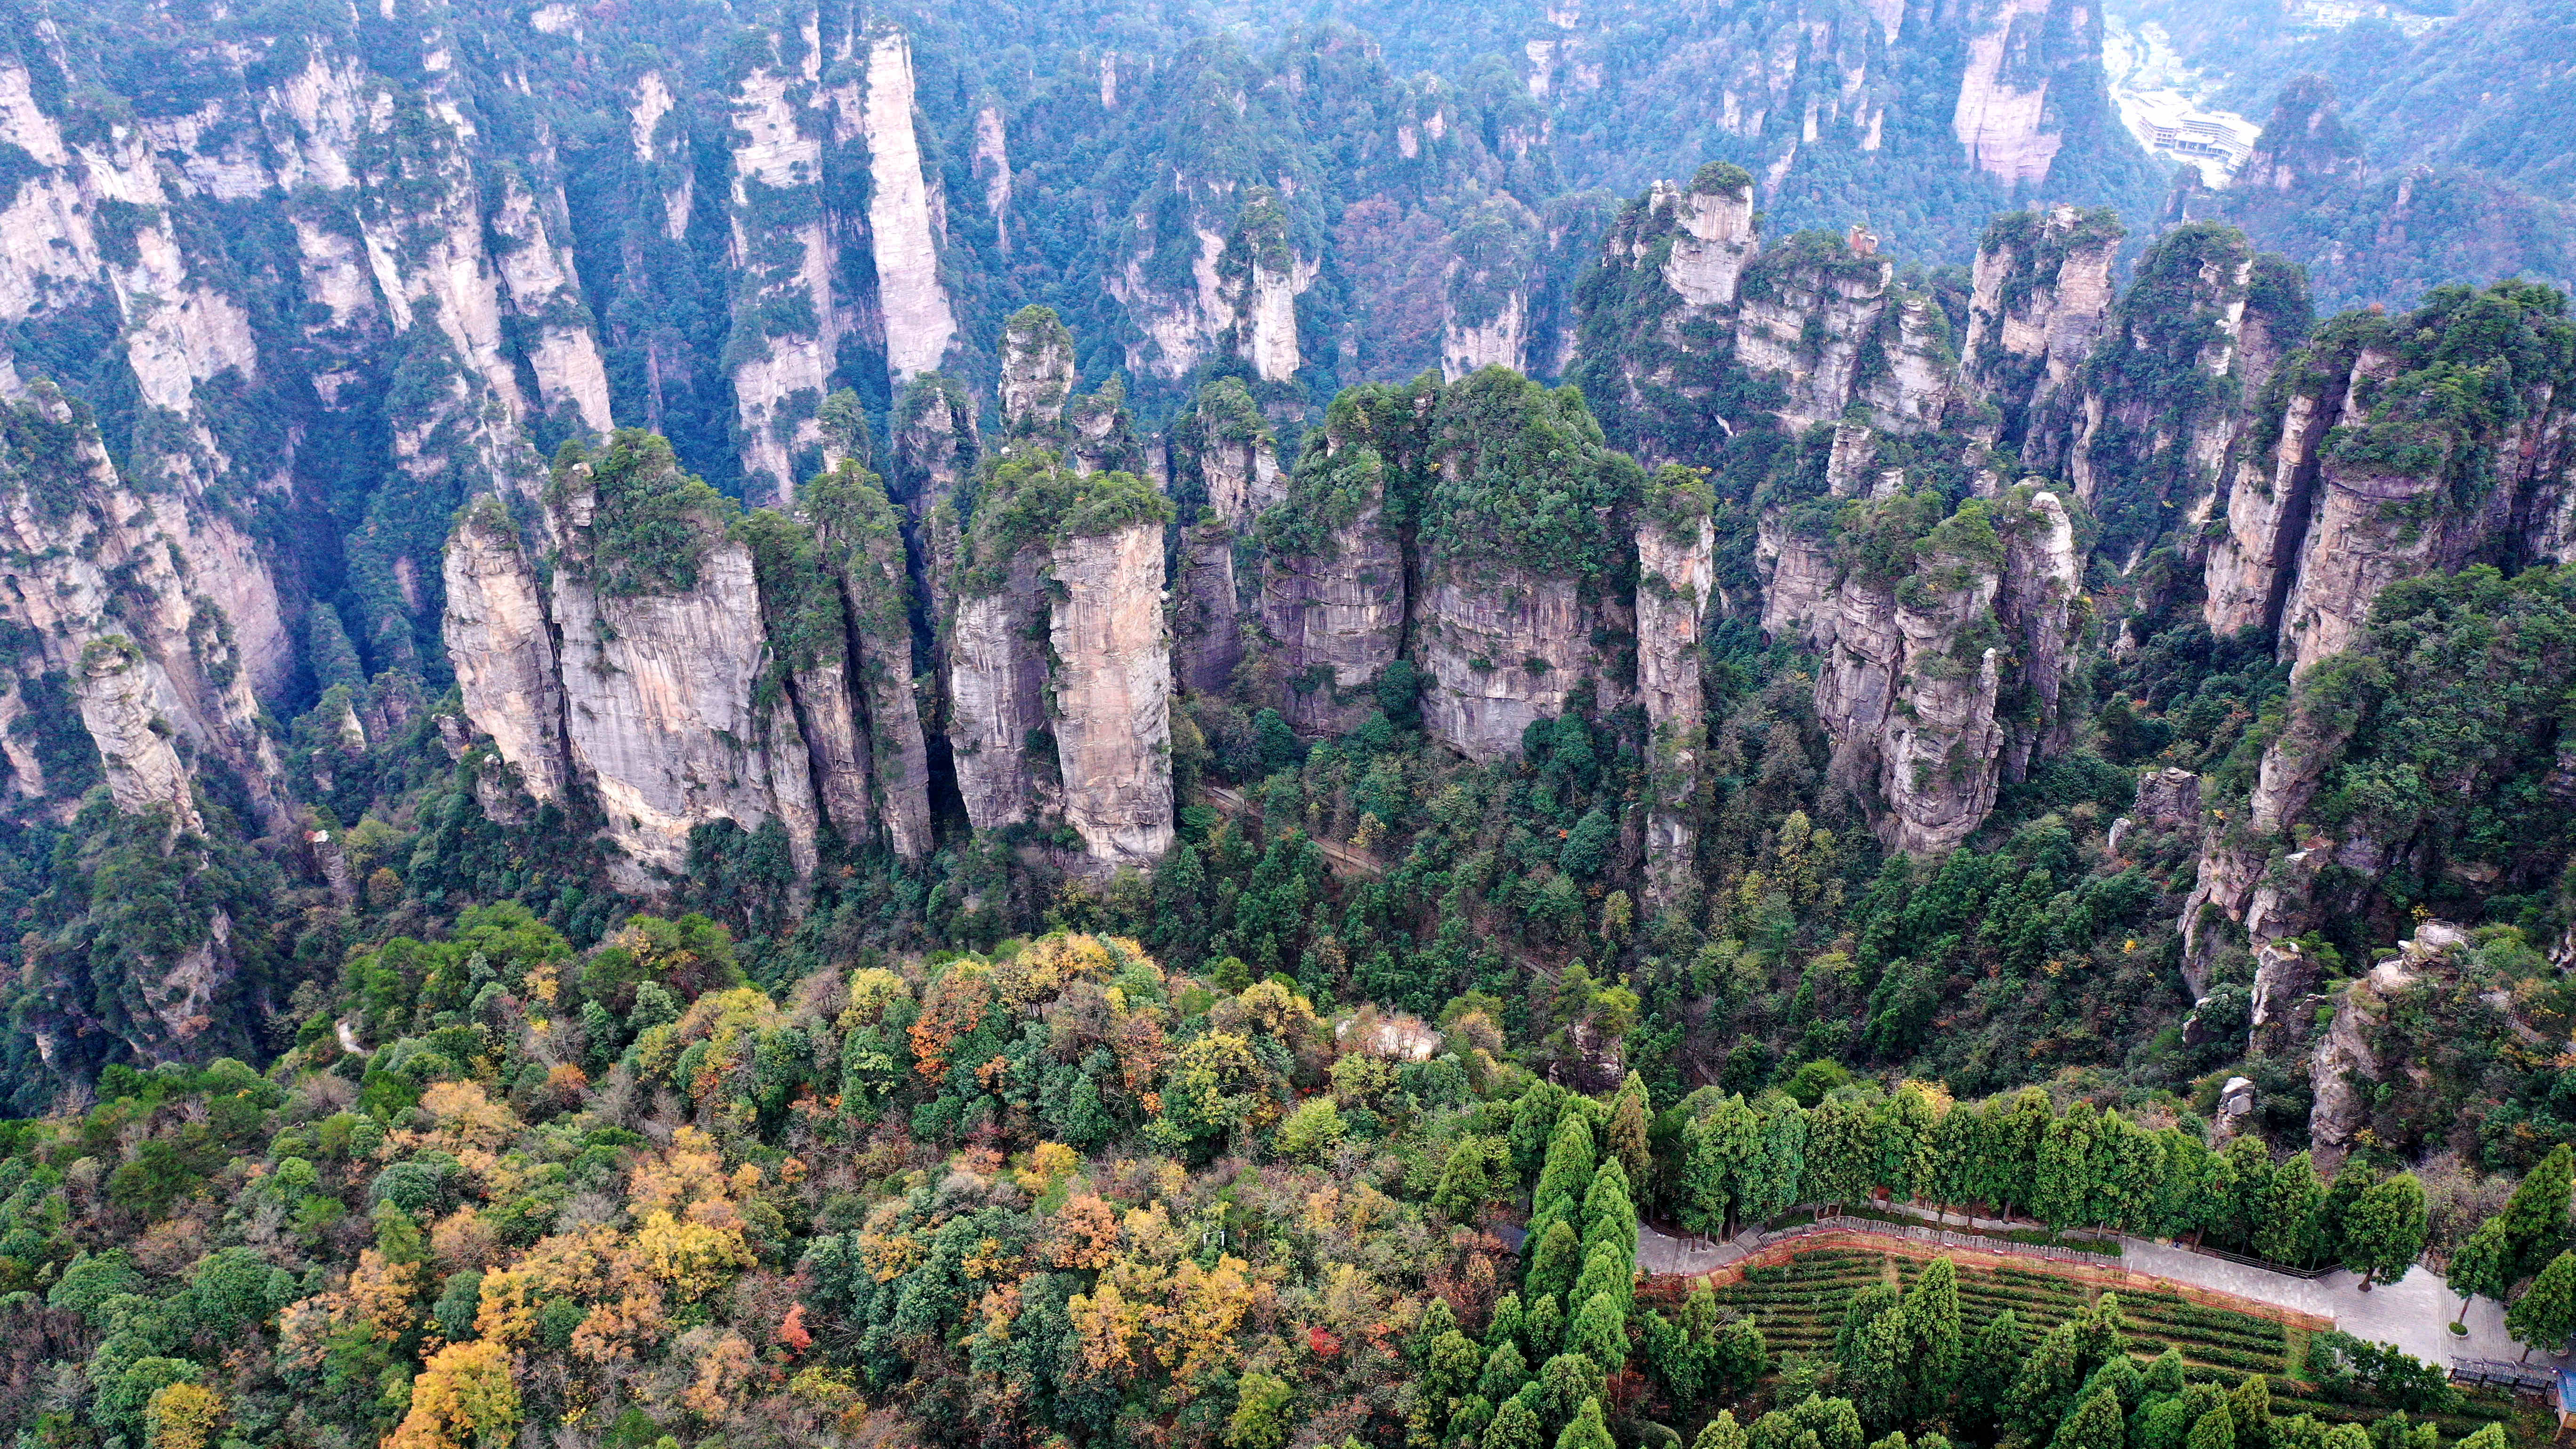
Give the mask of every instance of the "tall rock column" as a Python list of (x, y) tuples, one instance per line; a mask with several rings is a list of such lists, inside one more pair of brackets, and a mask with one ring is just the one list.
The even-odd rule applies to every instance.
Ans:
[(1695, 877), (1695, 812), (1700, 805), (1698, 753), (1705, 743), (1704, 704), (1700, 669), (1702, 625), (1714, 580), (1712, 494), (1707, 482), (1686, 469), (1668, 465), (1651, 481), (1645, 513), (1638, 526), (1638, 692), (1649, 725), (1649, 769), (1645, 901), (1649, 913), (1686, 905)]
[[(1607, 531), (1609, 499), (1630, 493), (1617, 473), (1637, 465), (1602, 448), (1599, 429), (1570, 388), (1550, 391), (1502, 369), (1488, 369), (1443, 390), (1432, 423), (1435, 480), (1417, 543), (1424, 590), (1418, 614), (1417, 653), (1432, 681), (1421, 703), (1426, 732), (1473, 760), (1488, 761), (1517, 751), (1528, 724), (1561, 714), (1576, 688), (1598, 674), (1601, 655), (1592, 638), (1603, 621), (1596, 581), (1617, 547)], [(1540, 491), (1566, 500), (1544, 523), (1523, 511), (1523, 500)], [(1544, 460), (1536, 477), (1530, 461)]]
[(1173, 442), (1185, 495), (1196, 494), (1197, 516), (1182, 540), (1182, 574), (1175, 607), (1175, 668), (1179, 686), (1195, 694), (1217, 694), (1227, 690), (1243, 657), (1244, 603), (1237, 573), (1238, 542), (1250, 536), (1255, 521), (1286, 494), (1267, 421), (1239, 380), (1221, 379), (1203, 386), (1192, 408), (1174, 423)]
[(1879, 833), (1889, 848), (1914, 853), (1943, 851), (1961, 843), (1990, 811), (1997, 789), (2001, 732), (1994, 715), (2000, 686), (2000, 631), (1991, 612), (2000, 582), (2002, 546), (1980, 500), (1970, 500), (1955, 517), (1924, 536), (1910, 577), (1890, 578), (1853, 568), (1844, 576), (1832, 651), (1820, 668), (1815, 697), (1818, 713), (1834, 742), (1830, 771), (1845, 787), (1880, 804)]
[[(1263, 629), (1273, 646), (1253, 657), (1275, 663), (1279, 708), (1294, 730), (1310, 737), (1345, 733), (1359, 726), (1378, 705), (1368, 688), (1397, 658), (1404, 639), (1409, 572), (1403, 540), (1389, 517), (1394, 470), (1386, 451), (1400, 451), (1394, 439), (1376, 435), (1377, 416), (1357, 403), (1364, 393), (1352, 392), (1337, 400), (1328, 414), (1320, 446), (1310, 443), (1299, 457), (1286, 500), (1264, 513), (1259, 526), (1263, 560), (1259, 604)], [(1410, 421), (1410, 406), (1392, 410), (1401, 421)]]
[[(732, 247), (744, 278), (735, 290), (734, 332), (726, 350), (733, 358), (736, 427), (747, 496), (762, 504), (784, 503), (793, 493), (799, 454), (821, 444), (817, 409), (829, 386), (842, 328), (833, 282), (838, 263), (832, 230), (822, 204), (823, 151), (819, 129), (807, 103), (813, 75), (764, 65), (745, 74), (733, 99)], [(806, 52), (807, 73), (818, 58)]]
[(908, 607), (911, 583), (897, 513), (875, 478), (851, 462), (809, 485), (801, 500), (826, 567), (835, 579), (846, 615), (853, 681), (864, 712), (876, 804), (890, 848), (907, 862), (926, 858), (932, 846), (926, 738), (914, 674), (914, 646)]
[[(559, 544), (548, 601), (559, 636), (569, 759), (597, 795), (607, 838), (621, 850), (611, 873), (622, 889), (658, 897), (687, 866), (691, 830), (722, 820), (753, 831), (775, 818), (784, 829), (798, 878), (811, 877), (819, 822), (806, 762), (810, 755), (785, 691), (764, 707), (759, 686), (772, 667), (751, 549), (726, 535), (714, 490), (684, 474), (662, 438), (623, 431), (598, 455), (567, 460), (550, 495), (550, 530)], [(657, 538), (649, 546), (630, 532), (647, 515), (657, 520)], [(673, 520), (686, 532), (680, 541), (658, 536)]]
[[(1967, 332), (1961, 356), (1961, 387), (1971, 402), (1996, 408), (1995, 435), (2018, 444), (2033, 414), (2045, 414), (2087, 358), (2104, 327), (2116, 291), (2111, 272), (2124, 231), (2108, 212), (2087, 213), (2062, 205), (2043, 213), (2024, 212), (1996, 219), (1982, 236), (1974, 264)], [(2037, 430), (2044, 448), (2053, 437), (2052, 429)]]
[(2056, 494), (2034, 492), (2020, 508), (2006, 504), (2005, 570), (1996, 606), (1999, 623), (2014, 645), (2015, 672), (2000, 710), (2004, 729), (2002, 775), (2006, 782), (2020, 782), (2036, 762), (2064, 752), (2071, 743), (2075, 725), (2060, 703), (2066, 679), (2072, 671), (2081, 562), (2070, 517)]
[(930, 198), (913, 119), (916, 88), (908, 40), (900, 30), (882, 22), (869, 34), (865, 97), (858, 124), (868, 149), (871, 181), (868, 222), (885, 330), (887, 366), (895, 384), (938, 369), (956, 333), (954, 314), (940, 277)]
[[(1150, 867), (1168, 851), (1174, 839), (1170, 765), (1170, 649), (1160, 600), (1163, 578), (1162, 509), (1147, 508), (1139, 521), (1059, 538), (1052, 551), (1053, 578), (1059, 594), (1052, 610), (1050, 637), (1057, 662), (1053, 715), (1066, 821), (1081, 835), (1090, 866), (1103, 874), (1123, 866)], [(1139, 479), (1111, 474), (1145, 496), (1137, 505), (1161, 503)]]
[(946, 589), (952, 611), (945, 629), (948, 733), (965, 812), (976, 831), (996, 829), (1052, 812), (1056, 796), (1055, 760), (1046, 717), (1048, 611), (1040, 572), (1047, 558), (1042, 530), (1032, 517), (1047, 508), (1046, 493), (1064, 470), (1052, 455), (1005, 459), (987, 480)]
[(1250, 190), (1218, 266), (1223, 296), (1232, 316), (1230, 331), (1233, 348), (1264, 382), (1285, 383), (1303, 366), (1295, 312), (1296, 296), (1312, 284), (1316, 269), (1296, 257), (1290, 243), (1286, 217), (1273, 190), (1258, 185)]
[(562, 801), (569, 770), (564, 741), (562, 688), (545, 603), (535, 568), (521, 546), (519, 532), (498, 499), (487, 495), (469, 508), (450, 541), (442, 562), (447, 599), (443, 635), (449, 647), (465, 715), (518, 774), (530, 797), (541, 803)]

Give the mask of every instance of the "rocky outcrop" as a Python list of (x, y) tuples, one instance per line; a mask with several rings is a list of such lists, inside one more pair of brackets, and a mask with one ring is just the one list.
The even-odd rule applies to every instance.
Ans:
[(2062, 706), (2061, 695), (2076, 663), (2076, 610), (2080, 592), (2080, 560), (2071, 519), (2054, 493), (2034, 492), (2006, 538), (2004, 578), (1995, 609), (2020, 675), (2000, 707), (2005, 729), (2001, 767), (2005, 782), (2024, 780), (2035, 761), (2062, 754), (2071, 746), (2077, 718)]
[(1052, 578), (1057, 594), (1049, 624), (1056, 680), (1051, 711), (1066, 820), (1082, 838), (1088, 865), (1101, 875), (1122, 867), (1151, 867), (1173, 844), (1169, 709), (1171, 657), (1161, 604), (1164, 547), (1158, 519), (1103, 531), (1060, 538), (1052, 549)]
[(867, 211), (890, 374), (896, 384), (939, 368), (957, 332), (954, 314), (940, 277), (929, 190), (914, 124), (915, 88), (909, 43), (902, 31), (882, 22), (868, 36), (865, 101), (858, 127), (867, 145), (871, 186)]
[(1379, 704), (1368, 688), (1398, 656), (1405, 637), (1408, 602), (1408, 567), (1402, 539), (1388, 517), (1388, 465), (1376, 446), (1328, 424), (1321, 447), (1310, 446), (1298, 462), (1287, 501), (1264, 516), (1260, 604), (1262, 628), (1284, 685), (1277, 697), (1282, 714), (1298, 733), (1312, 737), (1354, 730)]
[(1699, 754), (1706, 741), (1700, 667), (1702, 628), (1714, 581), (1714, 539), (1708, 486), (1686, 470), (1668, 466), (1651, 484), (1647, 517), (1637, 526), (1638, 584), (1637, 594), (1638, 694), (1647, 721), (1649, 761), (1645, 904), (1650, 913), (1687, 905), (1696, 882), (1696, 812), (1701, 808)]
[(571, 769), (564, 739), (564, 706), (560, 673), (543, 590), (516, 526), (499, 500), (487, 496), (467, 511), (445, 551), (443, 570), (446, 594), (444, 629), (465, 714), (517, 772), (522, 786), (538, 803), (562, 802)]
[[(2072, 722), (2061, 705), (2065, 681), (2073, 674), (2077, 557), (2068, 512), (2051, 493), (2023, 488), (1990, 501), (1972, 498), (1915, 542), (1911, 570), (1894, 579), (1848, 564), (1835, 595), (1833, 620), (1815, 629), (1823, 651), (1815, 692), (1817, 713), (1834, 741), (1831, 771), (1848, 789), (1878, 805), (1879, 833), (1892, 849), (1928, 853), (1959, 845), (1986, 818), (2002, 781), (2021, 778), (2040, 760), (2069, 746)], [(1879, 505), (1892, 510), (1915, 506), (1898, 496)]]
[(1878, 336), (1894, 272), (1893, 263), (1868, 251), (1828, 240), (1816, 243), (1795, 242), (1760, 254), (1741, 281), (1735, 344), (1737, 357), (1744, 367), (1777, 383), (1785, 397), (1777, 416), (1792, 431), (1839, 417), (1853, 398), (1866, 347), (1883, 345)]
[(1687, 306), (1728, 307), (1736, 303), (1738, 283), (1758, 247), (1751, 176), (1735, 166), (1704, 167), (1686, 191), (1659, 181), (1650, 193), (1649, 208), (1673, 213), (1677, 228), (1662, 269), (1663, 279)]
[(1972, 403), (1996, 408), (1995, 435), (2014, 444), (2035, 432), (2044, 446), (2055, 430), (2029, 426), (2033, 417), (2046, 417), (2092, 351), (2117, 292), (2111, 273), (2124, 232), (2113, 215), (2061, 205), (2042, 213), (2021, 212), (1995, 221), (1981, 239), (1974, 266), (1967, 329), (1960, 365), (1962, 391)]
[(1999, 581), (1993, 562), (1935, 547), (1904, 588), (1854, 572), (1842, 583), (1833, 651), (1815, 686), (1818, 712), (1834, 742), (1831, 771), (1849, 790), (1883, 806), (1879, 832), (1890, 848), (1917, 853), (1945, 850), (1962, 842), (1991, 809), (1997, 786), (2001, 732), (1994, 715), (2000, 683), (2000, 649), (1978, 641), (1993, 637), (1992, 608)]
[(1575, 580), (1511, 566), (1449, 560), (1427, 567), (1419, 635), (1422, 667), (1430, 679), (1421, 704), (1426, 732), (1474, 761), (1493, 760), (1516, 752), (1528, 725), (1563, 713), (1570, 692), (1592, 674), (1597, 657), (1591, 642), (1599, 611)]
[(800, 513), (811, 528), (825, 569), (838, 590), (848, 644), (847, 669), (868, 771), (869, 798), (888, 845), (899, 859), (918, 862), (933, 849), (926, 731), (915, 676), (914, 641), (909, 611), (913, 587), (897, 513), (874, 476), (848, 463), (810, 485), (800, 499)]
[(2065, 141), (2059, 107), (2051, 107), (2051, 91), (2061, 86), (2101, 86), (2098, 71), (2085, 72), (2086, 63), (2099, 67), (2101, 25), (2098, 10), (2063, 0), (1996, 0), (1974, 8), (1968, 30), (1967, 59), (1953, 111), (1952, 131), (1972, 167), (2009, 186), (2043, 181)]
[(1181, 541), (1181, 576), (1174, 603), (1174, 664), (1179, 686), (1196, 694), (1218, 694), (1228, 689), (1244, 654), (1244, 629), (1251, 615), (1238, 574), (1238, 548), (1253, 535), (1255, 521), (1284, 498), (1286, 490), (1268, 423), (1240, 382), (1227, 378), (1203, 386), (1191, 409), (1173, 422), (1172, 445), (1177, 471), (1176, 492), (1196, 513)]
[[(182, 747), (222, 763), (241, 779), (264, 826), (283, 822), (279, 771), (225, 598), (276, 598), (260, 555), (233, 522), (187, 488), (140, 492), (121, 479), (87, 416), (47, 384), (0, 412), (0, 540), (15, 563), (0, 573), (0, 619), (22, 631), (19, 655), (1, 662), (25, 710), (24, 686), (49, 679), (48, 695), (78, 705), (80, 724), (100, 756), (120, 809), (170, 808), (181, 822), (194, 823), (190, 775), (175, 751)], [(17, 793), (40, 796), (37, 778), (21, 772)], [(67, 817), (78, 799), (50, 799), (48, 811)], [(46, 791), (77, 788), (66, 779), (44, 782)]]
[(999, 403), (1007, 435), (1013, 440), (1035, 439), (1061, 445), (1065, 437), (1068, 409), (1077, 379), (1073, 338), (1057, 314), (1048, 308), (1031, 306), (1014, 315), (1006, 325), (1000, 349)]
[[(947, 633), (948, 732), (965, 812), (975, 830), (991, 830), (1028, 820), (1052, 802), (1052, 746), (1045, 734), (1046, 653), (1038, 630), (1048, 627), (1038, 572), (1041, 555), (1032, 547), (987, 566), (998, 569), (996, 578), (958, 587), (954, 615)], [(1050, 775), (1042, 778), (1033, 766), (1042, 760)]]
[(111, 796), (118, 810), (131, 814), (163, 814), (173, 834), (202, 828), (194, 803), (190, 773), (171, 744), (169, 727), (155, 707), (153, 680), (141, 666), (140, 653), (128, 639), (111, 635), (91, 641), (85, 648), (77, 682), (80, 721), (98, 750)]
[(821, 443), (815, 408), (828, 388), (842, 326), (834, 282), (838, 258), (821, 197), (823, 133), (806, 106), (812, 76), (766, 65), (745, 74), (732, 101), (732, 244), (748, 275), (734, 295), (736, 348), (732, 376), (746, 493), (760, 504), (782, 504), (794, 490), (798, 454)]
[(610, 870), (623, 889), (658, 897), (689, 865), (689, 833), (697, 826), (727, 820), (750, 832), (773, 818), (785, 826), (797, 875), (809, 878), (815, 865), (817, 822), (801, 737), (784, 694), (764, 708), (757, 688), (770, 663), (750, 549), (724, 536), (706, 513), (694, 517), (694, 558), (633, 558), (620, 530), (627, 501), (602, 507), (595, 475), (601, 468), (625, 473), (613, 498), (688, 492), (674, 460), (659, 439), (623, 436), (596, 465), (576, 461), (564, 469), (550, 506), (551, 531), (559, 543), (548, 604), (560, 641), (568, 752), (573, 767), (597, 797), (605, 838), (618, 852)]

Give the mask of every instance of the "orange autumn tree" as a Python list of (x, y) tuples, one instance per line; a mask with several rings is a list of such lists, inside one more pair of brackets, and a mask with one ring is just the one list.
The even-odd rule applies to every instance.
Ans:
[(506, 1349), (491, 1340), (481, 1339), (440, 1348), (413, 1382), (410, 1407), (399, 1427), (383, 1441), (382, 1449), (504, 1449), (516, 1436), (520, 1418), (520, 1399)]

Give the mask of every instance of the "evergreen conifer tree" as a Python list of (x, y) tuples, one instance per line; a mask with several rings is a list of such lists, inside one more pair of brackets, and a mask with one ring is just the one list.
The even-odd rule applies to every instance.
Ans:
[(2576, 1154), (2564, 1143), (2554, 1149), (2525, 1176), (2499, 1216), (2506, 1223), (2505, 1236), (2510, 1252), (2508, 1282), (2536, 1275), (2568, 1246), (2571, 1174), (2576, 1174)]
[(2393, 1283), (2403, 1278), (2423, 1249), (2427, 1228), (2427, 1203), (2421, 1183), (2412, 1173), (2402, 1173), (2363, 1192), (2344, 1215), (2338, 1232), (2341, 1261), (2345, 1267), (2364, 1274), (2364, 1287), (2373, 1281)]
[(1722, 1410), (1705, 1425), (1693, 1444), (1692, 1449), (1748, 1449), (1746, 1434), (1738, 1424), (1731, 1411)]
[(2531, 1348), (2538, 1347), (2556, 1353), (2576, 1331), (2576, 1252), (2563, 1251), (2538, 1274), (2530, 1288), (2506, 1310), (2506, 1326), (2515, 1340), (2525, 1345), (2525, 1360)]
[(2447, 1280), (2450, 1290), (2462, 1298), (2456, 1321), (2464, 1321), (2467, 1310), (2477, 1295), (2502, 1301), (2514, 1281), (2510, 1274), (2513, 1261), (2508, 1222), (2501, 1214), (2480, 1224), (2452, 1257)]
[(2050, 1449), (2124, 1449), (2125, 1423), (2116, 1394), (2106, 1388), (2094, 1392), (2058, 1426), (2050, 1441)]

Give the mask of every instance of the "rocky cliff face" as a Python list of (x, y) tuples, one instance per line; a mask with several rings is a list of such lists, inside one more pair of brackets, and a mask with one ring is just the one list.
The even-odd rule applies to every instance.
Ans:
[[(766, 705), (756, 696), (769, 661), (750, 551), (702, 517), (685, 556), (647, 574), (622, 554), (616, 531), (625, 500), (599, 497), (595, 470), (579, 463), (567, 470), (549, 510), (550, 531), (560, 542), (548, 604), (560, 638), (568, 752), (573, 768), (597, 796), (605, 837), (620, 853), (611, 870), (625, 889), (657, 896), (688, 868), (691, 830), (721, 820), (752, 831), (773, 818), (785, 826), (798, 876), (810, 876), (816, 861), (817, 819), (800, 736), (784, 697)], [(618, 479), (620, 488), (671, 488), (669, 453), (645, 446), (602, 464), (647, 475)], [(612, 541), (602, 548), (603, 523)]]
[(904, 860), (930, 851), (928, 769), (920, 707), (914, 696), (906, 573), (896, 510), (855, 459), (808, 485), (795, 516), (766, 511), (730, 523), (712, 490), (680, 473), (667, 445), (647, 434), (619, 433), (604, 452), (576, 451), (558, 469), (539, 540), (525, 539), (495, 499), (468, 509), (447, 549), (447, 634), (466, 718), (530, 796), (597, 822), (619, 888), (656, 899), (693, 865), (694, 830), (723, 822), (749, 833), (778, 828), (799, 881), (813, 875), (826, 828), (857, 850), (883, 843)]
[(1251, 540), (1257, 518), (1284, 499), (1286, 489), (1269, 426), (1243, 385), (1230, 379), (1204, 386), (1191, 411), (1175, 421), (1172, 439), (1179, 491), (1195, 497), (1196, 517), (1181, 539), (1182, 571), (1174, 607), (1175, 668), (1180, 687), (1201, 695), (1227, 690), (1244, 655), (1243, 633), (1250, 611), (1238, 570), (1239, 547)]
[[(192, 824), (191, 773), (178, 758), (177, 746), (220, 762), (242, 780), (265, 826), (284, 819), (274, 752), (260, 729), (259, 708), (224, 598), (274, 597), (258, 553), (230, 519), (178, 492), (138, 493), (120, 479), (85, 414), (48, 386), (0, 412), (0, 521), (14, 565), (0, 586), (0, 619), (15, 627), (18, 653), (6, 664), (23, 710), (28, 685), (39, 685), (50, 699), (74, 701), (120, 809), (165, 808)], [(64, 818), (77, 806), (77, 778), (43, 780), (40, 769), (18, 771), (15, 792)]]
[(1576, 581), (1519, 568), (1443, 562), (1426, 570), (1421, 633), (1422, 666), (1431, 679), (1422, 704), (1425, 730), (1472, 760), (1493, 760), (1516, 752), (1528, 725), (1563, 713), (1567, 696), (1594, 671), (1591, 639), (1599, 614)]
[(1703, 620), (1711, 602), (1714, 579), (1714, 531), (1708, 517), (1709, 497), (1705, 483), (1678, 467), (1665, 469), (1650, 486), (1647, 517), (1638, 525), (1637, 692), (1647, 720), (1651, 796), (1647, 822), (1646, 908), (1651, 913), (1687, 904), (1696, 884), (1696, 812), (1702, 805), (1698, 755), (1705, 743), (1704, 706), (1700, 667)]
[(1173, 843), (1170, 747), (1171, 652), (1160, 599), (1164, 564), (1160, 521), (1146, 521), (1102, 533), (1072, 534), (1053, 545), (1051, 577), (1059, 595), (1051, 610), (1050, 637), (1057, 681), (1051, 710), (1066, 821), (1081, 835), (1088, 864), (1101, 875), (1122, 867), (1152, 868)]
[(2058, 430), (2031, 420), (2045, 417), (2091, 354), (2116, 294), (2111, 272), (2123, 233), (2114, 217), (2058, 205), (2044, 214), (2022, 213), (1999, 220), (1981, 240), (1974, 265), (1966, 335), (1961, 357), (1961, 388), (1971, 403), (1995, 407), (1995, 435), (2016, 442), (2034, 435), (2044, 448)]
[(544, 591), (518, 529), (499, 500), (487, 496), (468, 511), (443, 556), (447, 599), (444, 627), (466, 716), (493, 739), (495, 751), (517, 771), (522, 788), (540, 804), (564, 800), (571, 767), (564, 738), (564, 702), (556, 650)]
[(1281, 713), (1301, 735), (1330, 735), (1356, 728), (1377, 705), (1368, 688), (1397, 657), (1404, 641), (1408, 606), (1408, 565), (1403, 541), (1389, 516), (1391, 467), (1356, 408), (1338, 406), (1320, 441), (1298, 460), (1287, 500), (1264, 516), (1260, 606), (1263, 635), (1285, 685), (1278, 695)]
[(956, 323), (940, 274), (929, 186), (914, 125), (915, 89), (910, 45), (903, 31), (882, 23), (867, 36), (866, 92), (857, 127), (868, 148), (870, 185), (868, 218), (889, 370), (896, 382), (939, 368), (956, 334)]

